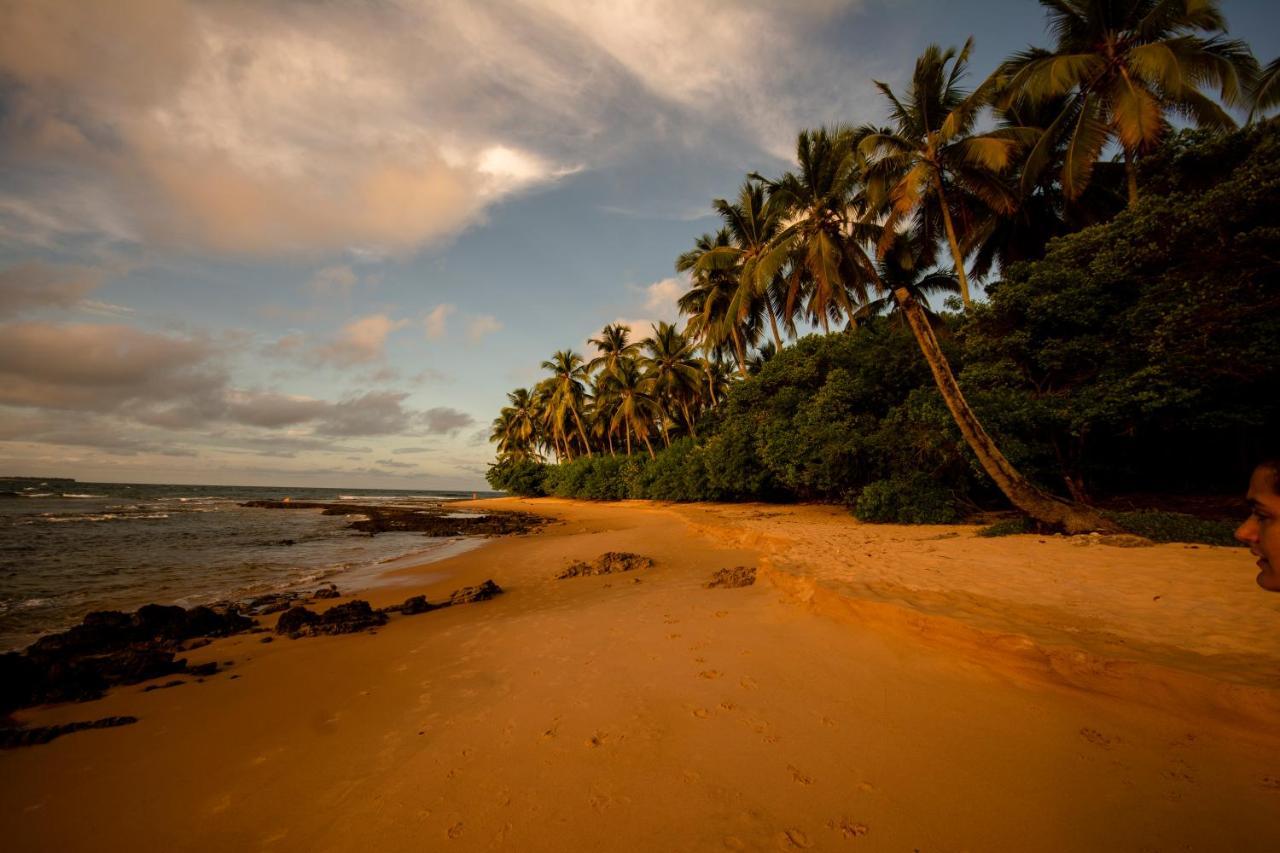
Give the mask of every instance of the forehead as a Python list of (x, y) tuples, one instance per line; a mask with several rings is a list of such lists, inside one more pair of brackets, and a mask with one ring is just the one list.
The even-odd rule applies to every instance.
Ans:
[(1277, 473), (1269, 468), (1260, 467), (1255, 470), (1251, 478), (1246, 499), (1270, 506), (1280, 507), (1280, 494), (1277, 494)]

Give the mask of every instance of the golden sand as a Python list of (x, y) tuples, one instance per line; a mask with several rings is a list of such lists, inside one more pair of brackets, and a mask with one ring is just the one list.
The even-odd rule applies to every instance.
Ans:
[[(1251, 561), (1242, 550), (1174, 545), (1133, 548), (1055, 537), (976, 538), (973, 528), (862, 526), (837, 509), (810, 506), (593, 504), (547, 500), (478, 502), (553, 515), (559, 522), (534, 535), (502, 539), (444, 562), (399, 571), (409, 585), (362, 595), (381, 606), (420, 592), (436, 601), (455, 588), (491, 577), (507, 591), (496, 600), (395, 619), (375, 634), (262, 642), (257, 634), (228, 638), (190, 654), (191, 661), (235, 661), (228, 671), (197, 684), (143, 693), (144, 684), (121, 689), (96, 702), (23, 712), (22, 721), (38, 725), (124, 714), (141, 717), (138, 725), (68, 735), (49, 744), (0, 753), (0, 843), (5, 850), (532, 851), (894, 850), (947, 851), (1280, 850), (1280, 598), (1253, 587)], [(612, 550), (646, 554), (657, 565), (627, 574), (551, 579), (567, 563)], [(741, 589), (704, 589), (715, 569), (757, 565), (757, 584)]]

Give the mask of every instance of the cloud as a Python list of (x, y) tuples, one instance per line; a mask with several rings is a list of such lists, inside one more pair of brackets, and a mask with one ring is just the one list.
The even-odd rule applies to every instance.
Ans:
[(416, 464), (402, 462), (390, 459), (382, 459), (376, 460), (375, 464), (384, 467), (404, 469), (417, 468)]
[(445, 303), (436, 306), (427, 314), (423, 321), (426, 335), (428, 339), (438, 339), (446, 334), (446, 319), (456, 311), (456, 305)]
[(0, 269), (0, 317), (9, 317), (44, 308), (70, 308), (83, 304), (84, 297), (101, 285), (103, 278), (101, 271), (81, 266), (56, 265), (42, 262), (28, 262)]
[(6, 79), (6, 110), (0, 121), (0, 149), (15, 179), (0, 198), (0, 240), (51, 246), (83, 235), (216, 252), (281, 255), (358, 249), (373, 254), (413, 251), (481, 222), (493, 204), (667, 140), (702, 149), (713, 135), (752, 156), (764, 150), (789, 156), (797, 125), (860, 117), (851, 107), (873, 94), (867, 73), (854, 74), (853, 60), (821, 39), (836, 18), (858, 8), (863, 0), (819, 0), (787, 4), (748, 0), (727, 9), (720, 0), (635, 0), (623, 3), (533, 0), (478, 4), (465, 0), (263, 4), (188, 0), (45, 0), (11, 5), (0, 33), (0, 75)]
[(317, 271), (307, 283), (308, 288), (318, 295), (347, 297), (361, 280), (350, 265), (337, 265), (323, 268)]
[(490, 314), (474, 315), (470, 320), (467, 327), (467, 338), (473, 343), (478, 342), (485, 336), (503, 329), (503, 324)]
[(677, 299), (690, 289), (687, 278), (669, 277), (645, 286), (644, 291), (645, 299), (644, 306), (647, 311), (655, 315), (668, 319), (678, 316)]
[(341, 367), (366, 364), (380, 360), (386, 356), (384, 351), (386, 340), (390, 333), (407, 325), (408, 320), (392, 320), (387, 314), (374, 314), (355, 319), (344, 325), (336, 339), (315, 349), (312, 354), (316, 359)]
[(428, 433), (453, 433), (462, 428), (475, 423), (474, 418), (470, 415), (448, 407), (435, 407), (422, 413), (421, 419), (425, 426)]
[(412, 446), (410, 447), (395, 448), (390, 452), (394, 455), (400, 455), (420, 453), (429, 452), (432, 448), (423, 446)]
[(408, 397), (408, 393), (389, 391), (372, 391), (328, 405), (315, 427), (317, 433), (332, 436), (359, 436), (388, 435), (408, 431), (415, 419), (415, 415), (403, 406), (403, 401)]
[(136, 427), (105, 418), (82, 418), (72, 422), (63, 417), (53, 417), (45, 415), (23, 416), (11, 411), (0, 421), (0, 442), (15, 442), (93, 448), (115, 456), (135, 456), (146, 452), (167, 456), (196, 456), (198, 452), (188, 447), (176, 446), (153, 435), (139, 435)]

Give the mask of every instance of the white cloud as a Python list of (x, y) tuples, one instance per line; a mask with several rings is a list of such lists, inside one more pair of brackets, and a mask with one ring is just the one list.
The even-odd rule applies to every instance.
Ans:
[(482, 338), (503, 328), (503, 324), (490, 314), (474, 315), (467, 324), (467, 337), (473, 343), (479, 342)]
[(482, 5), (463, 0), (385, 0), (379, 3), (206, 3), (193, 0), (44, 0), (15, 6), (0, 29), (0, 73), (9, 81), (0, 150), (17, 178), (0, 199), (0, 240), (35, 245), (66, 244), (72, 235), (236, 253), (284, 255), (357, 249), (371, 256), (410, 251), (451, 236), (482, 219), (493, 204), (664, 140), (703, 148), (713, 131), (754, 156), (762, 150), (789, 156), (795, 129), (802, 123), (861, 119), (852, 106), (874, 96), (867, 74), (850, 75), (852, 61), (813, 37), (837, 15), (858, 7), (862, 0), (819, 0), (786, 4), (749, 0), (730, 7), (718, 0), (513, 0)]
[(675, 318), (678, 313), (677, 301), (689, 288), (689, 283), (686, 277), (669, 277), (648, 285), (644, 289), (645, 298), (644, 307), (647, 311), (669, 321)]
[(0, 269), (0, 317), (15, 315), (42, 308), (69, 308), (79, 305), (92, 304), (83, 302), (83, 297), (100, 286), (104, 275), (101, 271), (81, 266), (64, 266), (38, 262), (28, 262)]
[(456, 310), (456, 305), (446, 303), (435, 306), (424, 318), (424, 329), (428, 339), (437, 339), (443, 337), (446, 332), (446, 321)]
[(322, 361), (341, 367), (371, 363), (385, 358), (385, 341), (392, 332), (408, 324), (407, 320), (394, 320), (387, 315), (379, 313), (357, 318), (343, 326), (336, 339), (315, 349), (312, 354)]
[(323, 268), (317, 271), (308, 282), (308, 287), (318, 295), (327, 296), (333, 295), (345, 297), (350, 295), (355, 286), (361, 281), (350, 265), (337, 265)]

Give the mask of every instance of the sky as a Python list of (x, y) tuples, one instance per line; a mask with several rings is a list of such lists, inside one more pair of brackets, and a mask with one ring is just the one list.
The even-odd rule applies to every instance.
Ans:
[[(924, 46), (975, 40), (971, 85), (1014, 49), (1047, 44), (1041, 8), (1029, 0), (958, 3), (945, 0), (614, 0), (0, 0), (0, 475), (63, 476), (95, 481), (479, 490), (493, 453), (487, 431), (510, 389), (537, 381), (540, 362), (564, 347), (580, 351), (605, 323), (625, 321), (643, 335), (654, 320), (676, 320), (674, 258), (716, 225), (710, 201), (733, 195), (748, 171), (777, 175), (789, 168), (797, 129), (829, 123), (883, 122), (885, 115), (875, 78), (900, 88)], [(1226, 0), (1229, 26), (1265, 63), (1280, 52), (1280, 4)]]

